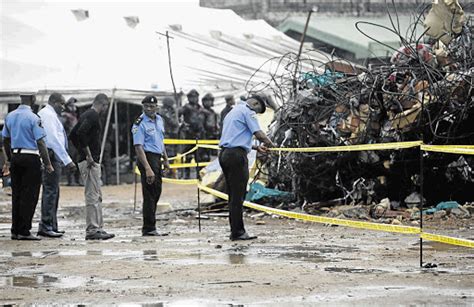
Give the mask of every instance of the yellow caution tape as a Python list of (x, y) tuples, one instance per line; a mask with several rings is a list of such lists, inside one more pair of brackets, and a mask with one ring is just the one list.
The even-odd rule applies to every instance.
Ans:
[[(198, 146), (196, 146), (186, 152), (179, 154), (176, 155), (176, 156), (169, 158), (168, 157), (168, 161), (172, 161), (175, 160), (180, 159), (185, 156), (191, 153), (192, 153), (198, 149)], [(213, 145), (208, 145), (211, 146)]]
[(461, 239), (452, 237), (445, 236), (433, 234), (423, 232), (420, 236), (424, 239), (426, 240), (439, 242), (452, 245), (456, 245), (466, 247), (474, 248), (474, 241), (465, 239)]
[(204, 167), (210, 164), (210, 162), (201, 162), (197, 163), (180, 163), (170, 164), (170, 168), (172, 169), (179, 168), (198, 167)]
[(214, 149), (218, 150), (221, 148), (217, 145), (197, 145), (197, 147), (201, 148)]
[[(210, 162), (200, 162), (198, 163), (178, 163), (170, 164), (170, 169), (184, 168), (197, 167), (204, 167), (210, 164)], [(135, 174), (140, 175), (141, 175), (140, 171), (139, 171), (138, 167), (135, 167), (134, 172)]]
[(422, 144), (421, 147), (422, 150), (427, 151), (458, 154), (465, 154), (474, 155), (474, 146), (466, 145), (426, 145)]
[[(365, 229), (410, 234), (420, 234), (420, 229), (416, 227), (397, 225), (390, 225), (375, 223), (340, 219), (317, 216), (301, 213), (292, 212), (268, 207), (245, 201), (244, 206), (260, 211), (296, 219), (304, 220), (318, 223), (329, 224)], [(198, 188), (210, 194), (223, 199), (228, 200), (228, 195), (202, 185), (198, 184)]]
[(292, 152), (334, 152), (353, 151), (376, 150), (399, 149), (409, 148), (414, 147), (418, 147), (423, 143), (420, 141), (413, 141), (411, 142), (395, 142), (391, 143), (369, 144), (354, 145), (340, 146), (318, 147), (300, 148), (269, 148), (273, 151)]
[(422, 144), (422, 146), (436, 147), (439, 148), (457, 148), (470, 149), (474, 149), (474, 145), (432, 145)]
[[(199, 183), (200, 182), (196, 179), (177, 179), (167, 178), (163, 177), (162, 180), (163, 182), (170, 183), (186, 185), (194, 185)], [(141, 175), (141, 174), (138, 167), (136, 166), (134, 171), (136, 175)]]
[(180, 179), (164, 178), (163, 176), (162, 180), (163, 182), (168, 183), (184, 185), (196, 185), (200, 182), (196, 179)]
[(182, 139), (164, 139), (164, 144), (167, 145), (183, 145), (190, 144), (188, 145), (197, 144), (219, 144), (219, 140), (200, 140)]

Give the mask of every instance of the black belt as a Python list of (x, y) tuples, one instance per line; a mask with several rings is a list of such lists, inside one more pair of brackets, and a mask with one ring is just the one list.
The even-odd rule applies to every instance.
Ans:
[(40, 156), (39, 155), (39, 150), (28, 149), (18, 148), (14, 148), (13, 150), (12, 148), (12, 153), (17, 154), (32, 154)]
[(223, 151), (227, 149), (236, 149), (241, 150), (245, 152), (247, 155), (247, 150), (245, 148), (241, 147), (220, 147), (221, 149), (221, 151)]
[(162, 153), (157, 153), (146, 151), (145, 150), (145, 154), (160, 155), (161, 157)]

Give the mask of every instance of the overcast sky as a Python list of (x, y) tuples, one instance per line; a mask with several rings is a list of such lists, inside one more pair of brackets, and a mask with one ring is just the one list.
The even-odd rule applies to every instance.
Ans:
[(59, 6), (64, 5), (73, 5), (78, 8), (82, 7), (86, 8), (88, 4), (94, 4), (94, 6), (102, 5), (113, 5), (115, 6), (123, 4), (132, 4), (135, 6), (142, 6), (155, 5), (159, 4), (172, 7), (175, 6), (199, 6), (199, 0), (141, 0), (137, 1), (129, 0), (79, 0), (81, 1), (73, 0), (0, 0), (0, 14), (4, 15), (8, 15), (12, 13), (18, 13), (37, 9), (47, 5)]

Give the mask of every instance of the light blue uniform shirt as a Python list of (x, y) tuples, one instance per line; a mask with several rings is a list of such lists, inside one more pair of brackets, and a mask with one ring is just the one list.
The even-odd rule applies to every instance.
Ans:
[(149, 152), (159, 154), (163, 154), (164, 148), (164, 124), (163, 120), (160, 115), (156, 114), (156, 118), (154, 120), (142, 113), (132, 127), (133, 143), (135, 145), (142, 145), (145, 152)]
[(67, 137), (63, 125), (59, 119), (58, 115), (54, 109), (51, 105), (47, 104), (43, 109), (38, 112), (38, 114), (41, 118), (42, 124), (46, 133), (46, 144), (48, 148), (52, 149), (56, 157), (65, 165), (67, 165), (72, 162), (72, 160), (69, 155), (67, 151)]
[(245, 102), (240, 101), (235, 106), (226, 116), (223, 123), (223, 127), (222, 136), (221, 135), (219, 146), (227, 148), (231, 148), (240, 147), (244, 149), (248, 152), (250, 152), (252, 148), (252, 140), (253, 134), (261, 129), (257, 120), (256, 112), (250, 109)]
[(38, 115), (34, 114), (30, 106), (26, 105), (21, 105), (15, 110), (7, 115), (2, 133), (3, 138), (11, 138), (11, 149), (22, 149), (39, 150), (36, 142), (46, 136), (45, 132), (41, 124), (41, 120)]

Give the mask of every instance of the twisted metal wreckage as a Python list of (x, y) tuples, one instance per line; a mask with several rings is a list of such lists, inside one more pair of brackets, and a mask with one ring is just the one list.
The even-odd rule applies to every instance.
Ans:
[[(422, 7), (405, 35), (400, 32), (396, 14), (389, 14), (393, 28), (384, 27), (388, 32), (399, 36), (402, 47), (394, 50), (389, 63), (380, 61), (364, 69), (342, 61), (329, 58), (326, 64), (312, 60), (310, 51), (297, 58), (294, 53), (270, 61), (277, 64), (267, 83), (248, 81), (247, 91), (269, 91), (283, 102), (276, 112), (269, 134), (277, 146), (298, 148), (395, 142), (422, 140), (426, 144), (474, 144), (473, 53), (471, 21), (466, 19), (458, 2), (444, 0), (432, 6), (427, 15), (428, 7)], [(260, 175), (264, 175), (270, 188), (293, 192), (295, 196), (294, 203), (286, 203), (283, 207), (302, 206), (308, 210), (338, 204), (376, 204), (388, 197), (393, 208), (402, 205), (410, 207), (420, 202), (420, 148), (399, 150), (344, 152), (283, 152), (269, 156), (259, 167)], [(427, 152), (423, 152), (424, 168), (424, 196), (429, 206), (451, 199), (461, 202), (472, 201), (474, 185), (473, 156)], [(369, 36), (371, 23), (360, 22), (355, 25), (364, 35)], [(264, 200), (265, 204), (282, 205), (269, 199)], [(263, 69), (255, 74), (263, 74)], [(420, 35), (420, 26), (424, 27)]]

